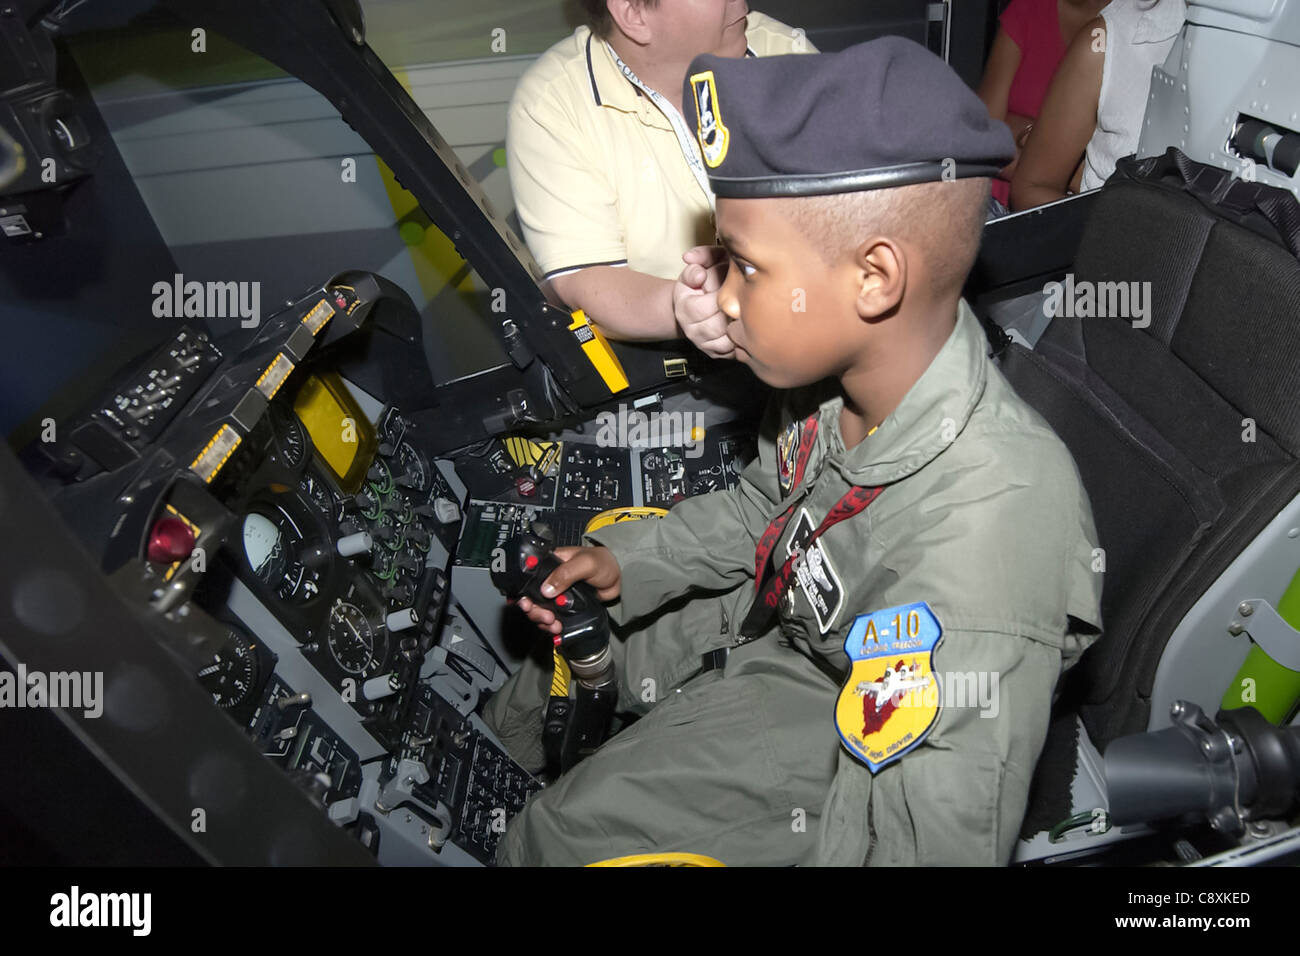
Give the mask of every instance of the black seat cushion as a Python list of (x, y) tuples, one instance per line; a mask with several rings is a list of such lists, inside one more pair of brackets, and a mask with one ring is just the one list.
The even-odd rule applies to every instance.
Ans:
[(1001, 367), (1019, 393), (1044, 416), (1071, 449), (1092, 503), (1106, 568), (1102, 602), (1104, 633), (1070, 675), (1067, 698), (1077, 708), (1093, 741), (1101, 747), (1116, 737), (1146, 729), (1155, 671), (1171, 634), (1195, 601), (1300, 488), (1300, 264), (1279, 242), (1216, 215), (1213, 207), (1164, 183), (1122, 178), (1110, 181), (1099, 196), (1076, 257), (1073, 282), (1150, 282), (1150, 325), (1136, 328), (1130, 317), (1057, 317), (1032, 352), (1014, 345), (1002, 355)]

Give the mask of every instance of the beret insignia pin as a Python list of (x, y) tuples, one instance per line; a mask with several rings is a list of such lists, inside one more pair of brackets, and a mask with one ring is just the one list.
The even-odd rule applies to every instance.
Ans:
[(725, 159), (729, 144), (729, 131), (722, 121), (718, 104), (717, 89), (714, 74), (712, 70), (692, 75), (690, 79), (697, 111), (697, 134), (706, 164), (711, 168), (717, 168)]

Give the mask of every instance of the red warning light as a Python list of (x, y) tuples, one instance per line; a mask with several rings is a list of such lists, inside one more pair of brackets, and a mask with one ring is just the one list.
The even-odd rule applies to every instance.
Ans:
[(147, 557), (150, 562), (169, 564), (185, 559), (193, 552), (195, 544), (195, 535), (189, 526), (179, 518), (168, 516), (159, 519), (152, 528), (147, 548)]

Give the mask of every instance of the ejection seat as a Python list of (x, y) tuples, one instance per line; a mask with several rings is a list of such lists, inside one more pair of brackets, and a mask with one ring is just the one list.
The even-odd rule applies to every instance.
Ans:
[(1039, 765), (1021, 838), (1037, 836), (1035, 853), (1022, 844), (1018, 860), (1049, 855), (1044, 830), (1105, 800), (1096, 757), (1116, 737), (1167, 726), (1172, 699), (1191, 700), (1213, 715), (1251, 645), (1250, 633), (1229, 630), (1238, 601), (1262, 597), (1276, 603), (1300, 564), (1300, 416), (1300, 206), (1286, 190), (1233, 180), (1225, 170), (1193, 163), (1172, 148), (1165, 156), (1125, 161), (1093, 203), (1064, 291), (1117, 291), (1116, 282), (1147, 298), (1149, 324), (1129, 306), (1128, 315), (1096, 315), (1081, 317), (1065, 303), (1032, 348), (1003, 338), (997, 362), (1020, 395), (1042, 414), (1070, 448), (1091, 500), (1101, 545), (1094, 568), (1103, 575), (1103, 634), (1063, 680), (1051, 733)]

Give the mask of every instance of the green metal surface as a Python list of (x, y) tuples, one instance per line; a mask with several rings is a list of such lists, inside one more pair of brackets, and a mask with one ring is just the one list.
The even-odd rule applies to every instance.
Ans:
[[(1300, 703), (1300, 673), (1278, 664), (1257, 645), (1251, 648), (1244, 662), (1225, 692), (1221, 704), (1224, 709), (1230, 709), (1253, 706), (1270, 722), (1280, 725), (1287, 721)], [(1294, 628), (1300, 629), (1300, 570), (1298, 570), (1277, 605), (1278, 614)]]

